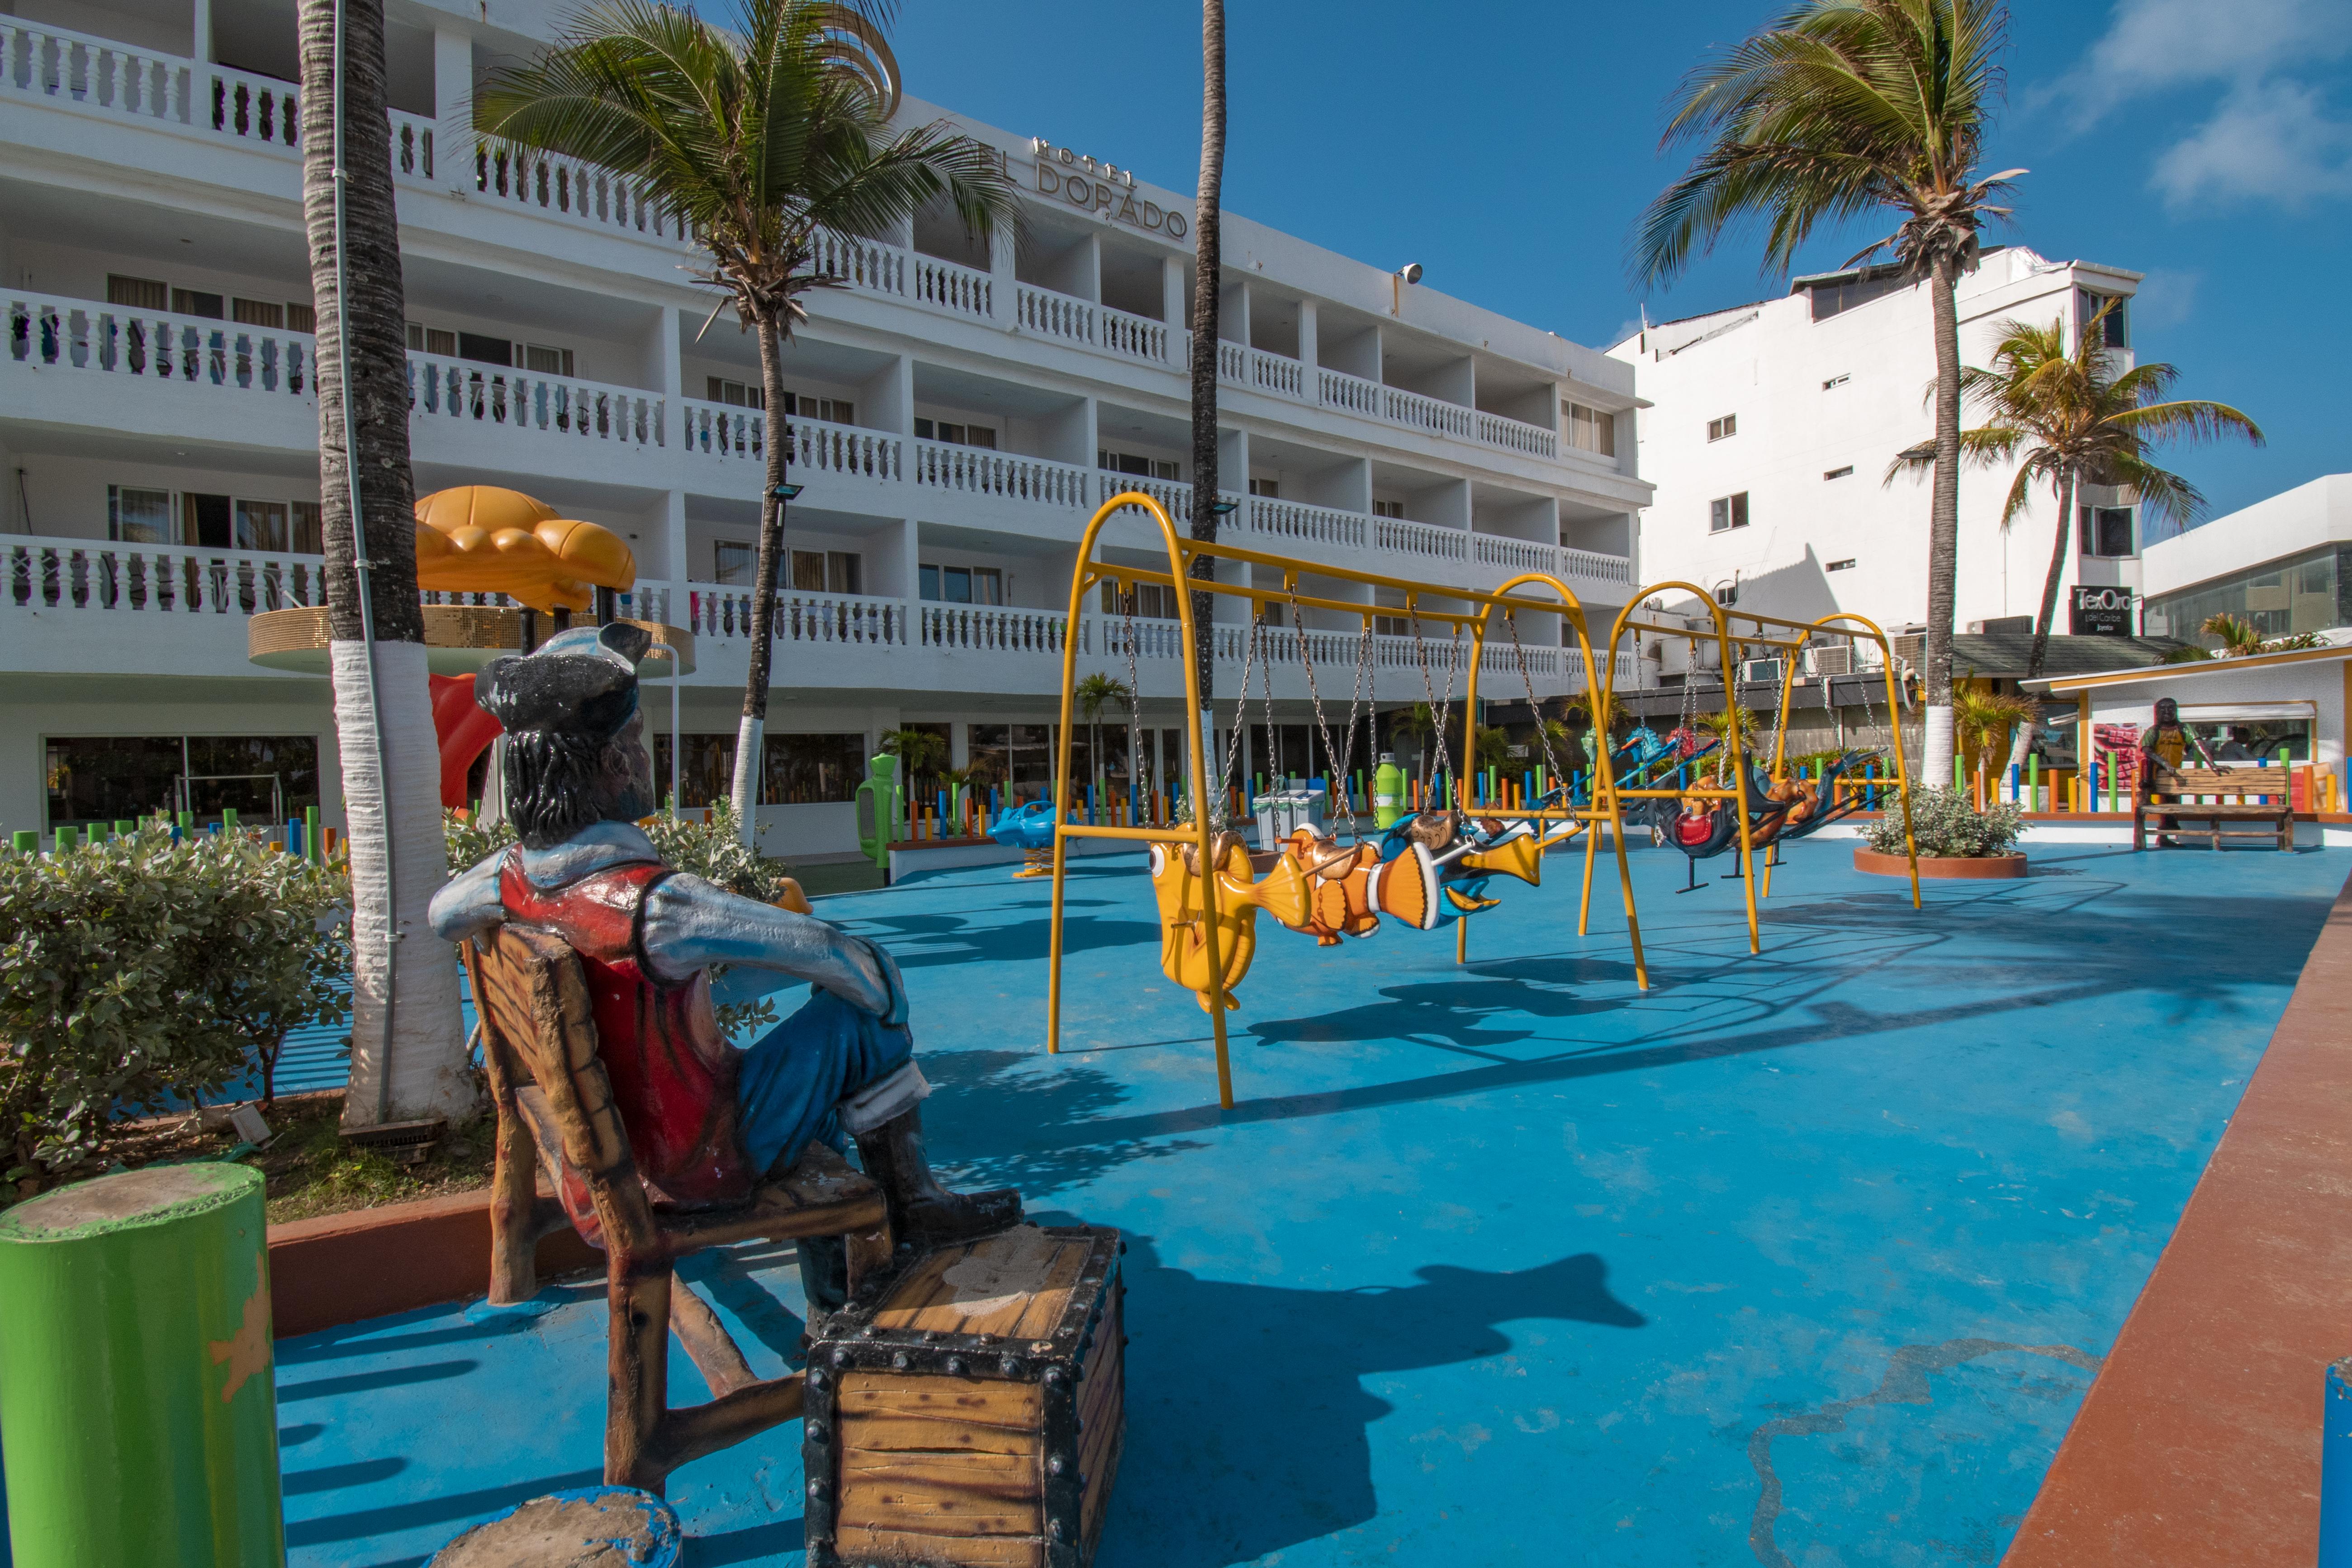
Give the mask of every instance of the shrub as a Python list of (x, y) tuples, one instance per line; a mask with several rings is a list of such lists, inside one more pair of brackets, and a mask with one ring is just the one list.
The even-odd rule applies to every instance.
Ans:
[(349, 1007), (341, 982), (348, 973), (347, 880), (341, 870), (272, 851), (239, 835), (194, 836), (175, 843), (166, 826), (152, 822), (134, 833), (51, 856), (0, 854), (0, 1131), (5, 1178), (24, 1196), (98, 1157), (117, 1122), (161, 1109), (171, 1096), (201, 1103), (228, 1081), (257, 1069), (267, 1091), (286, 1035), (299, 1025), (342, 1022)]
[[(1966, 794), (1949, 789), (1914, 789), (1911, 797), (1911, 826), (1917, 855), (1923, 858), (1980, 858), (2012, 854), (2023, 828), (2022, 812), (2017, 805), (1998, 802), (1980, 814)], [(1904, 816), (1898, 804), (1891, 804), (1869, 829), (1868, 847), (1883, 854), (1905, 854)]]

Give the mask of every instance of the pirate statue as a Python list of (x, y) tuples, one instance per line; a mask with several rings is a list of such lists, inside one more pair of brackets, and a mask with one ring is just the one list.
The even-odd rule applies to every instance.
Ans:
[[(734, 894), (666, 864), (635, 821), (656, 808), (656, 797), (635, 671), (651, 639), (641, 626), (612, 624), (564, 630), (530, 656), (492, 660), (477, 679), (477, 701), (504, 725), (503, 801), (520, 842), (457, 877), (434, 898), (428, 913), (437, 936), (457, 942), (507, 921), (559, 934), (581, 957), (593, 1000), (600, 1049), (639, 1172), (657, 1206), (697, 1210), (743, 1202), (762, 1175), (789, 1169), (813, 1140), (841, 1148), (854, 1139), (867, 1173), (884, 1189), (895, 1238), (924, 1247), (996, 1231), (1022, 1219), (1021, 1200), (1012, 1190), (954, 1194), (934, 1182), (924, 1155), (919, 1106), (930, 1089), (913, 1062), (906, 993), (897, 966), (879, 947), (822, 921)], [(707, 977), (713, 963), (772, 970), (811, 984), (810, 1000), (744, 1050), (731, 1048), (716, 1026)], [(803, 1245), (803, 1260), (824, 1295), (837, 1294), (844, 1260), (833, 1247)]]

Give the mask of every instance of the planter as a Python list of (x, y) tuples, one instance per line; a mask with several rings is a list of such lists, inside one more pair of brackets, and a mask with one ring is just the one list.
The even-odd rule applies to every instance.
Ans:
[[(2023, 878), (2027, 875), (2027, 857), (2022, 854), (1978, 858), (1921, 857), (1916, 860), (1918, 876), (1924, 879), (2000, 879)], [(1910, 863), (1904, 855), (1880, 853), (1858, 845), (1853, 855), (1856, 871), (1888, 876), (1907, 876)]]

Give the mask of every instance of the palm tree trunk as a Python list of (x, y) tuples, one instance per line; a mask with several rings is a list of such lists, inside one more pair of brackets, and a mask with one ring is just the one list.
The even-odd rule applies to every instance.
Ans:
[(2039, 678), (2043, 668), (2069, 543), (2074, 526), (2074, 475), (2071, 468), (2061, 469), (2057, 488), (2059, 519), (2029, 659), (2028, 679)]
[[(730, 794), (741, 842), (757, 848), (757, 809), (772, 667), (778, 578), (783, 561), (784, 506), (775, 492), (786, 483), (791, 436), (783, 412), (780, 342), (773, 321), (757, 320), (767, 432), (764, 476), (751, 611), (752, 637)], [(905, 782), (912, 789), (911, 773)]]
[[(1222, 273), (1221, 188), (1225, 138), (1224, 20), (1223, 0), (1202, 0), (1203, 73), (1202, 157), (1194, 221), (1196, 259), (1191, 324), (1191, 408), (1194, 477), (1191, 535), (1197, 541), (1214, 542), (1218, 526), (1219, 483), (1218, 367)], [(1203, 745), (1213, 746), (1213, 721), (1209, 710), (1213, 692), (1213, 596), (1197, 592), (1192, 598)], [(1194, 576), (1213, 579), (1213, 562), (1200, 559), (1192, 566)]]
[[(353, 1048), (345, 1126), (464, 1114), (476, 1100), (461, 1026), (455, 963), (425, 925), (425, 903), (448, 878), (420, 603), (416, 586), (403, 282), (391, 171), (381, 0), (300, 0), (299, 21), (303, 120), (303, 203), (315, 303), (322, 520), (333, 694), (353, 893)], [(354, 504), (364, 537), (364, 581), (355, 550)]]
[(1958, 483), (1959, 464), (1960, 369), (1956, 302), (1957, 260), (1948, 254), (1934, 260), (1931, 285), (1937, 367), (1934, 425), (1935, 460), (1932, 496), (1924, 658), (1924, 741), (1920, 781), (1929, 787), (1947, 787), (1953, 773), (1952, 645), (1956, 589)]

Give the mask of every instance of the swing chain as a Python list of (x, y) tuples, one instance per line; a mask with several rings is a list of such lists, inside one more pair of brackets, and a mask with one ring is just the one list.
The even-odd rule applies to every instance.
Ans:
[(1550, 776), (1556, 787), (1564, 784), (1567, 776), (1560, 768), (1549, 730), (1534, 690), (1529, 664), (1516, 622), (1515, 610), (1506, 607), (1506, 619), (1537, 733)]
[[(1434, 756), (1424, 750), (1423, 788), (1425, 798), (1436, 775), (1451, 776), (1453, 770), (1446, 738), (1446, 716), (1449, 712), (1455, 675), (1461, 626), (1455, 623), (1447, 651), (1448, 682), (1444, 707), (1438, 705), (1428, 668), (1428, 655), (1417, 612), (1417, 598), (1409, 601), (1407, 606), (1434, 733)], [(1453, 811), (1453, 803), (1449, 798), (1446, 808), (1450, 815)], [(1433, 759), (1435, 764), (1435, 775), (1430, 771)]]
[[(1314, 712), (1315, 727), (1324, 744), (1327, 764), (1331, 772), (1331, 781), (1327, 781), (1327, 797), (1329, 782), (1338, 782), (1341, 797), (1346, 799), (1345, 762), (1334, 751), (1324, 705), (1320, 698), (1308, 636), (1294, 584), (1290, 601), (1291, 616)], [(1356, 711), (1352, 702), (1347, 738), (1349, 750), (1345, 755), (1351, 758)], [(1355, 833), (1353, 823), (1354, 814), (1350, 801), (1349, 816), (1351, 842)], [(1360, 693), (1362, 664), (1360, 659), (1357, 687)]]
[[(1138, 640), (1136, 612), (1137, 588), (1130, 583), (1123, 597), (1125, 653), (1130, 723), (1129, 740), (1129, 775), (1131, 786), (1138, 781), (1140, 753), (1148, 749), (1143, 744), (1140, 720), (1139, 681), (1137, 664)], [(1150, 786), (1147, 785), (1143, 791), (1142, 803), (1146, 810), (1150, 810)]]
[[(1227, 805), (1239, 759), (1241, 736), (1245, 721), (1245, 708), (1250, 682), (1263, 626), (1253, 617), (1245, 641), (1244, 664), (1235, 714), (1219, 778), (1219, 784), (1213, 807), (1213, 825), (1219, 829), (1224, 828), (1230, 820)], [(1271, 670), (1266, 678), (1270, 688)]]

